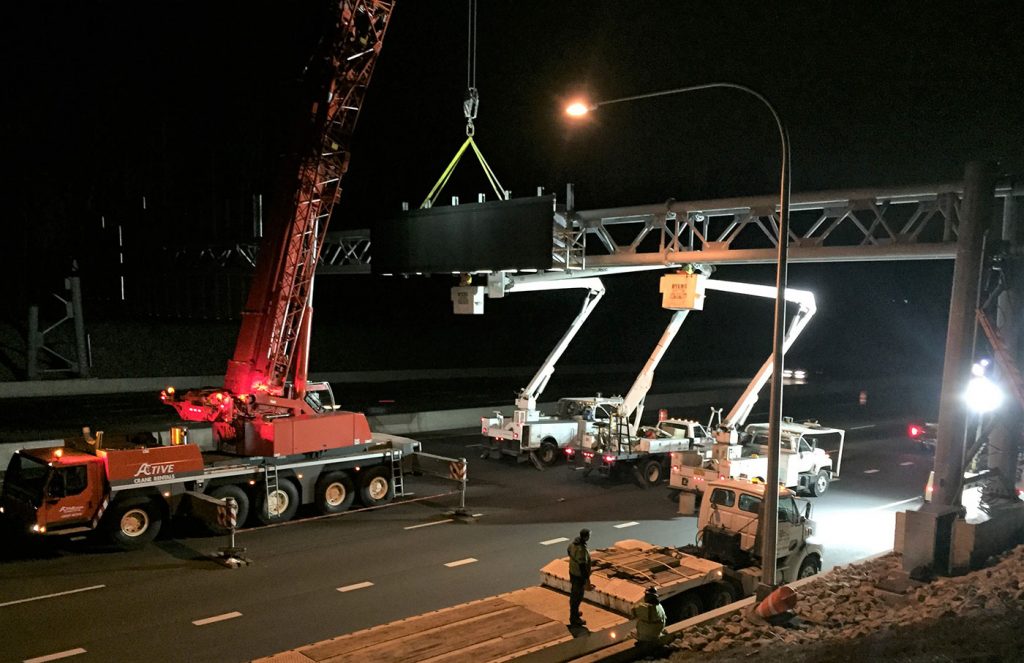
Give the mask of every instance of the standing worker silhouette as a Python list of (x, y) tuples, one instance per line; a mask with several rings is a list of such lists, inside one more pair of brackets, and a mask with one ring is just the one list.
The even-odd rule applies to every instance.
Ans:
[(591, 558), (587, 546), (590, 536), (590, 530), (585, 527), (567, 548), (569, 559), (569, 570), (571, 586), (569, 606), (570, 616), (569, 622), (571, 626), (583, 626), (587, 623), (582, 618), (580, 607), (585, 589), (594, 588), (589, 582), (591, 571)]

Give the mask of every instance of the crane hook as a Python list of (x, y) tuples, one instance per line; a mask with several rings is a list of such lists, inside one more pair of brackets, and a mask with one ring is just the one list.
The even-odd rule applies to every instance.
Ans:
[(477, 116), (479, 105), (479, 95), (478, 90), (474, 87), (469, 87), (463, 103), (463, 108), (464, 114), (467, 120), (466, 131), (467, 136), (472, 137), (475, 132), (473, 121)]

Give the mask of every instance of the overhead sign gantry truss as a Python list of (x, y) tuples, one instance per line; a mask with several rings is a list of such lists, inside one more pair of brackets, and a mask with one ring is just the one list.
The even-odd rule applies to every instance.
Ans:
[[(700, 201), (676, 201), (627, 207), (579, 211), (560, 205), (554, 205), (551, 269), (556, 271), (585, 272), (615, 267), (691, 264), (752, 264), (775, 263), (778, 237), (777, 196), (771, 195)], [(858, 189), (796, 194), (791, 197), (789, 260), (793, 262), (872, 261), (912, 259), (951, 259), (955, 256), (962, 185), (948, 184), (894, 189)], [(373, 247), (369, 230), (328, 231), (318, 269), (319, 274), (369, 274)], [(217, 247), (174, 248), (174, 263), (251, 265), (255, 262), (256, 241)], [(997, 187), (996, 198), (1024, 195), (1024, 188)], [(478, 204), (447, 208), (448, 213), (464, 207), (466, 214), (479, 214)], [(515, 245), (515, 235), (506, 233), (491, 240)]]

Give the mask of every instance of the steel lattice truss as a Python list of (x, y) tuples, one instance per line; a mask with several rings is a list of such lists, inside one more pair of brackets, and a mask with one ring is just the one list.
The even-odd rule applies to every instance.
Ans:
[[(774, 263), (778, 244), (778, 197), (762, 196), (722, 200), (681, 202), (672, 200), (654, 205), (577, 212), (560, 210), (556, 220), (555, 264), (574, 263), (584, 268), (677, 263), (739, 264)], [(791, 202), (789, 237), (789, 261), (805, 262), (951, 258), (955, 256), (961, 189), (957, 184), (912, 189), (838, 191), (793, 195)], [(564, 247), (569, 244), (577, 248), (571, 256)], [(569, 233), (569, 241), (557, 237)], [(1008, 195), (1003, 189), (997, 195)]]
[[(572, 271), (620, 266), (694, 263), (713, 264), (748, 264), (775, 262), (778, 238), (777, 196), (761, 196), (731, 199), (683, 202), (670, 200), (665, 203), (577, 212), (560, 207), (553, 218), (552, 270)], [(954, 184), (903, 189), (834, 191), (796, 194), (791, 199), (789, 260), (793, 262), (820, 262), (919, 259), (952, 259), (955, 255), (962, 186)], [(369, 229), (328, 232), (316, 268), (319, 274), (369, 274), (372, 249)], [(170, 257), (176, 263), (254, 266), (258, 247), (254, 241), (230, 246), (178, 249)], [(1005, 186), (996, 190), (997, 199), (1023, 193)]]
[(303, 353), (299, 347), (308, 337), (308, 317), (314, 274), (319, 265), (331, 212), (340, 194), (341, 181), (348, 167), (351, 139), (393, 7), (392, 3), (381, 0), (341, 0), (336, 28), (331, 32), (329, 48), (322, 56), (329, 82), (311, 107), (309, 130), (317, 139), (315, 146), (302, 156), (298, 173), (293, 216), (290, 223), (282, 224), (283, 238), (276, 238), (273, 229), (269, 238), (278, 255), (261, 254), (256, 262), (256, 270), (234, 356), (229, 365), (224, 387), (235, 393), (249, 393), (257, 383), (266, 385), (272, 393), (279, 393), (288, 379), (305, 380)]

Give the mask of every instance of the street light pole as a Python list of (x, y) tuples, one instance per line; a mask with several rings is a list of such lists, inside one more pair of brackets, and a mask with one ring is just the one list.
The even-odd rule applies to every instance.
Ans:
[(762, 599), (776, 584), (776, 577), (780, 448), (781, 434), (783, 351), (786, 315), (786, 302), (783, 295), (787, 285), (791, 157), (788, 133), (776, 109), (766, 97), (754, 90), (742, 85), (724, 82), (715, 82), (624, 97), (594, 103), (576, 102), (565, 109), (570, 116), (581, 116), (602, 106), (664, 96), (714, 89), (730, 89), (743, 92), (758, 99), (770, 112), (778, 130), (781, 151), (780, 194), (778, 215), (776, 293), (773, 333), (773, 368), (770, 392), (768, 473), (763, 508), (762, 576), (757, 598)]

